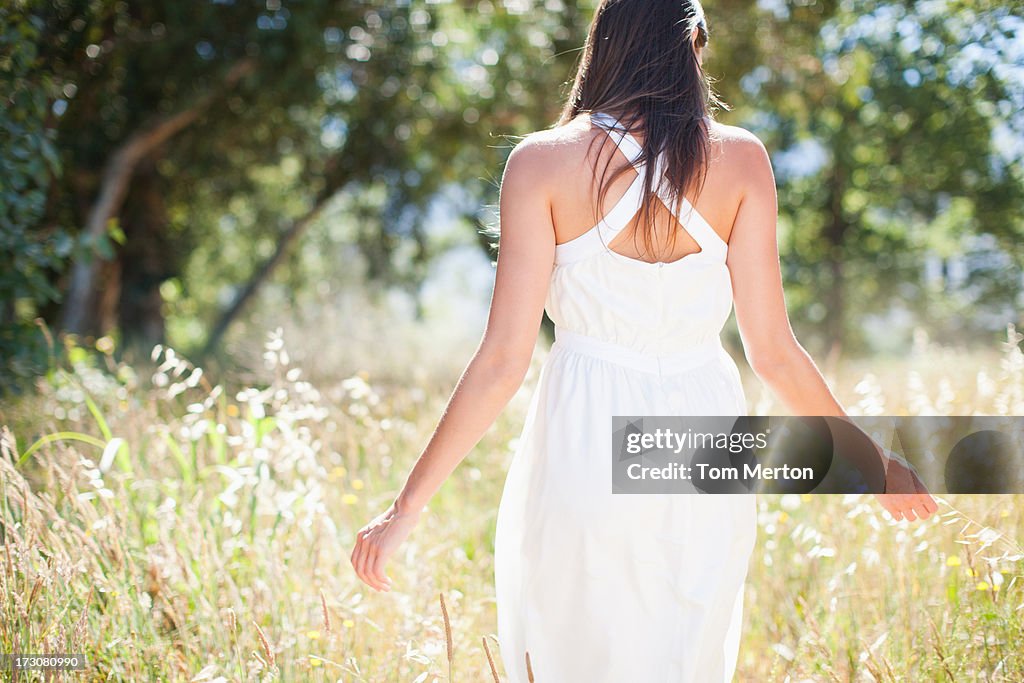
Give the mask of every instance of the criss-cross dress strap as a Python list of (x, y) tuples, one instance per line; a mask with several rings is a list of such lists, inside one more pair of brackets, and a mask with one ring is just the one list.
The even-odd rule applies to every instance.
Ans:
[(592, 122), (602, 128), (636, 172), (636, 176), (625, 192), (605, 215), (601, 217), (595, 225), (574, 239), (556, 246), (556, 263), (565, 263), (582, 259), (605, 250), (607, 246), (630, 222), (639, 210), (642, 204), (646, 164), (637, 161), (643, 148), (633, 135), (612, 116), (603, 112), (593, 112), (590, 117)]
[[(694, 239), (704, 252), (724, 259), (727, 255), (728, 245), (718, 233), (685, 195), (681, 196), (670, 188), (667, 183), (661, 183), (656, 189), (658, 196), (686, 232)], [(656, 165), (655, 177), (659, 180), (665, 179), (666, 172), (664, 156), (659, 156)], [(677, 209), (676, 200), (681, 200)]]
[[(604, 112), (592, 112), (590, 117), (592, 122), (604, 129), (619, 150), (636, 171), (636, 176), (625, 192), (607, 213), (592, 227), (574, 239), (556, 246), (556, 263), (566, 263), (575, 261), (606, 250), (610, 242), (632, 221), (642, 207), (644, 182), (649, 164), (638, 162), (643, 147), (618, 119)], [(726, 244), (687, 198), (683, 197), (677, 214), (670, 189), (663, 183), (657, 182), (664, 177), (664, 157), (660, 154), (654, 163), (658, 196), (704, 251), (724, 258), (727, 248)]]

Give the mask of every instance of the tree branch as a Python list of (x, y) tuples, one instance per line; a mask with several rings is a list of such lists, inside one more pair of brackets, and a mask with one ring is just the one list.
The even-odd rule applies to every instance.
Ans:
[[(193, 123), (226, 91), (231, 89), (245, 76), (254, 70), (255, 60), (245, 59), (235, 64), (226, 74), (221, 88), (200, 98), (190, 106), (168, 117), (158, 120), (133, 134), (113, 153), (104, 169), (98, 195), (90, 210), (83, 232), (94, 244), (106, 231), (109, 223), (120, 211), (136, 168), (140, 161), (160, 146)], [(81, 333), (85, 330), (99, 266), (99, 256), (94, 252), (75, 260), (63, 311), (62, 328), (68, 332)]]

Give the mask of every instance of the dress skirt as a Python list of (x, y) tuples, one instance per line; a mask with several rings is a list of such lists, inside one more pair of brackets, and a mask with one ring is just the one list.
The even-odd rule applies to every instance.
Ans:
[(508, 683), (527, 683), (527, 653), (534, 679), (540, 683), (707, 683), (733, 680), (742, 628), (744, 587), (748, 563), (756, 538), (756, 502), (754, 494), (611, 494), (612, 415), (746, 415), (745, 402), (737, 368), (716, 340), (700, 349), (655, 360), (563, 332), (545, 360), (505, 482), (496, 524), (495, 569), (499, 645)]

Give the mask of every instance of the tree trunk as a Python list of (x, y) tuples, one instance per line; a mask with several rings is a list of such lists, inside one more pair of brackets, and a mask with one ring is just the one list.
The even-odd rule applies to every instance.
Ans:
[(127, 353), (148, 356), (154, 345), (166, 343), (163, 303), (160, 287), (164, 281), (177, 274), (177, 251), (167, 235), (168, 218), (160, 181), (153, 158), (147, 158), (139, 167), (122, 215), (127, 240), (119, 255), (119, 260), (122, 265), (122, 282), (118, 306), (118, 321), (123, 340), (122, 347)]
[(95, 325), (94, 332), (98, 335), (112, 334), (117, 329), (118, 319), (118, 304), (122, 289), (122, 260), (116, 259), (101, 262), (96, 273), (95, 295), (91, 303), (92, 308), (89, 314)]
[(291, 247), (306, 230), (320, 212), (330, 197), (321, 195), (310, 210), (292, 223), (279, 240), (275, 251), (254, 273), (246, 284), (239, 292), (230, 306), (221, 316), (211, 331), (200, 357), (200, 362), (210, 356), (217, 348), (230, 325), (242, 312), (261, 286), (269, 279), (273, 272), (288, 253)]
[[(227, 330), (264, 283), (269, 280), (273, 272), (284, 259), (293, 245), (309, 227), (330, 200), (341, 191), (361, 168), (365, 167), (365, 158), (359, 149), (347, 144), (327, 162), (323, 174), (323, 186), (317, 194), (312, 207), (302, 216), (295, 220), (280, 238), (274, 253), (254, 273), (213, 327), (198, 360), (203, 363), (216, 350)], [(375, 148), (373, 144), (361, 139), (369, 153)], [(351, 135), (359, 137), (354, 128)]]
[[(220, 92), (206, 95), (176, 114), (161, 119), (133, 134), (113, 153), (103, 171), (99, 193), (89, 211), (83, 233), (90, 242), (94, 243), (106, 233), (111, 220), (119, 214), (137, 165), (156, 148), (196, 121), (218, 96)], [(96, 279), (100, 271), (98, 254), (94, 251), (78, 259), (73, 266), (64, 304), (62, 326), (68, 332), (79, 334), (95, 333), (99, 326), (89, 313), (96, 305)], [(224, 81), (225, 89), (231, 88), (245, 75), (251, 71), (255, 63), (251, 60), (243, 60), (230, 69)]]

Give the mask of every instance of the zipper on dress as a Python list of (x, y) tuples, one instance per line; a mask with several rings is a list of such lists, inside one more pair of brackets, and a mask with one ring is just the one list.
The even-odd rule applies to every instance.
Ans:
[[(658, 322), (659, 328), (664, 324), (666, 304), (666, 298), (664, 293), (663, 278), (663, 270), (664, 262), (658, 260), (658, 266), (656, 271), (658, 280), (657, 289), (658, 303), (659, 301), (658, 312), (659, 320)], [(664, 376), (660, 356), (658, 362), (658, 372), (659, 380), (663, 380)]]

